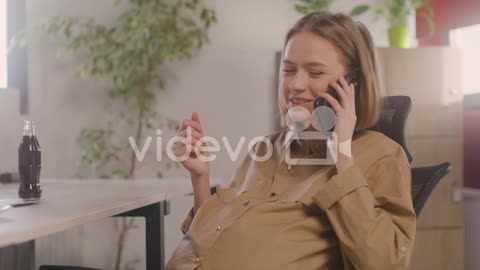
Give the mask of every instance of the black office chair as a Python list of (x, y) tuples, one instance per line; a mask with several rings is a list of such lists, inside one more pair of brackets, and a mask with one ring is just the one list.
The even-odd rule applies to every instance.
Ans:
[[(384, 134), (398, 143), (399, 143), (403, 148), (410, 163), (413, 160), (405, 141), (405, 126), (406, 120), (411, 110), (412, 104), (410, 97), (406, 96), (385, 96), (382, 101), (383, 104), (381, 116), (377, 124), (369, 130), (374, 130)], [(412, 175), (412, 198), (415, 212), (418, 217), (432, 191), (441, 179), (452, 170), (452, 166), (450, 162), (445, 162), (439, 165), (414, 168), (411, 169)]]
[(410, 163), (412, 161), (412, 157), (408, 149), (405, 139), (405, 128), (406, 120), (411, 110), (412, 106), (412, 102), (410, 97), (406, 96), (387, 96), (382, 98), (382, 111), (379, 119), (376, 125), (368, 129), (380, 132), (395, 141), (402, 146), (406, 154)]
[(449, 162), (445, 162), (439, 165), (426, 167), (412, 168), (412, 198), (414, 202), (414, 206), (415, 212), (418, 216), (423, 208), (429, 196), (439, 181), (452, 170), (452, 166)]

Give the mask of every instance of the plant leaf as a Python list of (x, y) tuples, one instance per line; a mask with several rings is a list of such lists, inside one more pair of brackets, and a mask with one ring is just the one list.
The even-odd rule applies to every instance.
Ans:
[(302, 14), (306, 14), (310, 13), (310, 11), (309, 7), (305, 6), (297, 5), (295, 5), (295, 10), (300, 13)]
[(423, 17), (426, 21), (429, 27), (430, 32), (429, 35), (432, 36), (434, 35), (435, 31), (436, 31), (434, 22), (430, 15), (423, 12), (420, 12), (419, 15)]
[(357, 6), (351, 10), (350, 15), (352, 17), (360, 15), (366, 12), (370, 9), (370, 6), (368, 5), (361, 5)]

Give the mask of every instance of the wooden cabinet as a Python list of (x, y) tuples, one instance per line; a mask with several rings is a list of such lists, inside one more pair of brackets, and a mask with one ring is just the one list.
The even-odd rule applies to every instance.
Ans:
[(417, 229), (417, 234), (411, 268), (416, 270), (437, 269), (463, 269), (463, 223), (464, 217), (462, 192), (463, 184), (463, 97), (461, 81), (460, 58), (459, 49), (444, 47), (400, 49), (392, 48), (379, 48), (378, 52), (385, 79), (385, 95), (406, 95), (412, 97), (413, 107), (408, 119), (406, 129), (406, 138), (407, 144), (413, 157), (412, 167), (435, 165), (447, 161), (452, 163), (452, 172), (442, 179), (433, 192), (426, 204), (418, 220)]
[(453, 228), (451, 229), (418, 229), (410, 269), (427, 270), (463, 270), (463, 256), (464, 252), (463, 239), (463, 229)]
[(435, 228), (442, 227), (463, 226), (463, 208), (462, 197), (458, 198), (458, 194), (463, 186), (463, 153), (461, 144), (462, 140), (458, 136), (454, 137), (440, 137), (407, 138), (409, 148), (414, 159), (412, 163), (412, 167), (418, 167), (438, 164), (447, 161), (452, 162), (452, 171), (441, 180), (432, 193), (423, 210), (418, 220), (418, 228)]
[(432, 47), (428, 48), (414, 48), (410, 49), (388, 48), (380, 48), (379, 51), (385, 77), (386, 92), (390, 95), (408, 95), (413, 98), (415, 104), (422, 104), (445, 105), (457, 102), (463, 100), (463, 94), (461, 90), (461, 77), (460, 54), (458, 49), (446, 47)]

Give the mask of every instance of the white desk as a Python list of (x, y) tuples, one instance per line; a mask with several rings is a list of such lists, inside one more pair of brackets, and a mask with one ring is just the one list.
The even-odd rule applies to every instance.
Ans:
[[(12, 208), (0, 214), (0, 247), (28, 241), (50, 234), (64, 230), (83, 224), (109, 217), (118, 216), (142, 216), (146, 218), (146, 261), (147, 269), (164, 269), (164, 216), (170, 212), (167, 196), (184, 195), (185, 186), (191, 183), (183, 181), (142, 180), (41, 180), (43, 193), (41, 202), (37, 204)], [(18, 183), (14, 184), (0, 185), (0, 198), (17, 196)]]

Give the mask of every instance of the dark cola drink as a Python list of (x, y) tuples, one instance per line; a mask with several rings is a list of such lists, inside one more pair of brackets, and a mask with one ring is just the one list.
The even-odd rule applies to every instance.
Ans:
[(39, 181), (41, 168), (41, 149), (35, 133), (35, 126), (34, 122), (26, 121), (24, 123), (22, 140), (19, 146), (18, 155), (19, 153), (19, 172), (20, 178), (19, 197), (25, 199), (39, 199), (42, 193)]

